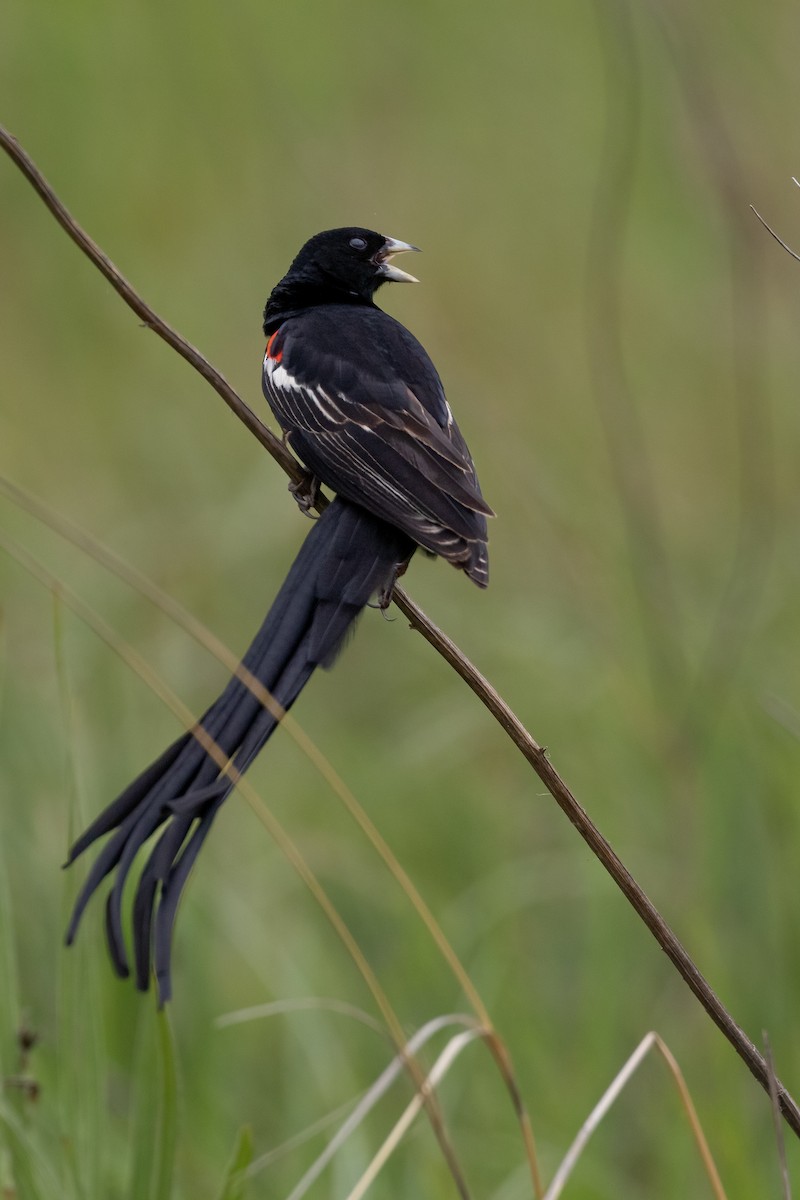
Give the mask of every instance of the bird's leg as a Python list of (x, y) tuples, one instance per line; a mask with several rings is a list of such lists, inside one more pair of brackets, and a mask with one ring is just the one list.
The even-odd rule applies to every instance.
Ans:
[(392, 578), (389, 584), (378, 592), (377, 608), (384, 613), (391, 603), (395, 586), (398, 580), (406, 571), (409, 564), (409, 559), (401, 563), (396, 564)]
[(320, 481), (312, 472), (304, 470), (301, 479), (296, 482), (290, 482), (288, 488), (302, 512), (315, 520), (312, 510), (318, 503), (320, 492)]

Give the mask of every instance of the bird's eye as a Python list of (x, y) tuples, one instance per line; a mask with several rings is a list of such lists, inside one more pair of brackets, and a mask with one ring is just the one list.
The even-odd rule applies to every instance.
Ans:
[(350, 239), (349, 245), (356, 250), (364, 250), (368, 244), (365, 239), (356, 236)]

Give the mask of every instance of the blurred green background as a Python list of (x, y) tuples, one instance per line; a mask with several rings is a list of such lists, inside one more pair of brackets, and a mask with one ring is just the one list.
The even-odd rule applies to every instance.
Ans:
[[(414, 562), (407, 587), (511, 702), (753, 1039), (767, 1028), (783, 1081), (800, 1092), (800, 946), (797, 795), (800, 764), (798, 489), (800, 270), (748, 212), (752, 201), (791, 242), (799, 243), (797, 9), (792, 3), (494, 3), (172, 3), (6, 0), (0, 49), (0, 118), (33, 155), (68, 207), (157, 310), (199, 346), (260, 414), (261, 306), (301, 243), (320, 228), (361, 223), (422, 246), (419, 287), (384, 289), (381, 303), (418, 335), (436, 362), (498, 518), (491, 526), (492, 586), (484, 595), (442, 563)], [(309, 894), (240, 798), (228, 803), (201, 858), (178, 919), (171, 1021), (178, 1084), (174, 1179), (150, 1183), (148, 1147), (166, 1122), (146, 1083), (169, 1063), (158, 1049), (152, 1002), (110, 975), (96, 901), (70, 954), (60, 944), (76, 874), (60, 876), (72, 822), (92, 816), (177, 733), (176, 720), (118, 658), (5, 555), (1, 559), (3, 666), (0, 845), (3, 867), (0, 1063), (6, 1078), (20, 1069), (14, 1033), (23, 1019), (40, 1037), (25, 1067), (42, 1087), (36, 1103), (7, 1086), (1, 1183), (27, 1195), (216, 1197), (240, 1127), (251, 1125), (256, 1157), (278, 1148), (368, 1087), (392, 1053), (384, 1039), (346, 1014), (305, 1009), (220, 1029), (216, 1017), (251, 1005), (321, 996), (375, 1011), (361, 978)], [(369, 612), (333, 674), (315, 678), (294, 714), (360, 799), (437, 914), (507, 1040), (549, 1178), (591, 1106), (648, 1028), (661, 1034), (681, 1062), (730, 1197), (779, 1194), (769, 1104), (530, 770), (468, 690), (404, 623)], [(144, 329), (60, 230), (6, 157), (0, 163), (1, 470), (95, 533), (242, 652), (307, 530), (278, 469), (197, 375)], [(250, 775), (339, 906), (408, 1030), (466, 1003), (407, 902), (320, 777), (288, 737), (279, 733)], [(706, 1195), (708, 1187), (663, 1065), (648, 1061), (587, 1150), (566, 1194), (585, 1198)], [(80, 593), (199, 712), (222, 685), (225, 672), (163, 614), (4, 501), (1, 526)], [(449, 1130), (475, 1196), (511, 1200), (531, 1194), (512, 1111), (485, 1049), (474, 1045), (454, 1064), (441, 1093)], [(422, 1119), (369, 1193), (382, 1199), (456, 1194), (430, 1129)], [(345, 1197), (411, 1092), (404, 1079), (315, 1187), (312, 1196)], [(251, 1197), (288, 1195), (331, 1129), (263, 1164), (248, 1183)]]

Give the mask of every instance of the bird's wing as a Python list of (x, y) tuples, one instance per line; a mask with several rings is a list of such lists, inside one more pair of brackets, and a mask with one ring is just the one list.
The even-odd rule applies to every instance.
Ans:
[(485, 515), (492, 515), (480, 492), (473, 462), (448, 406), (437, 373), (420, 344), (400, 325), (378, 309), (362, 310), (340, 306), (309, 312), (285, 321), (270, 338), (264, 360), (264, 391), (291, 445), (317, 477), (342, 494), (410, 533), (420, 543), (461, 565), (465, 557), (465, 543), (486, 542)]

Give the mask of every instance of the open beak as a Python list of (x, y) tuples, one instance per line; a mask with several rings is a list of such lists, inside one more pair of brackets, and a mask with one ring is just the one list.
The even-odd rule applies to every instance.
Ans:
[(375, 256), (374, 260), (381, 274), (385, 280), (397, 282), (419, 282), (414, 276), (391, 264), (392, 257), (402, 252), (419, 252), (419, 248), (410, 244), (387, 236), (382, 247)]

